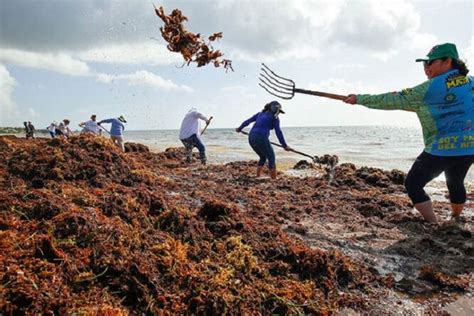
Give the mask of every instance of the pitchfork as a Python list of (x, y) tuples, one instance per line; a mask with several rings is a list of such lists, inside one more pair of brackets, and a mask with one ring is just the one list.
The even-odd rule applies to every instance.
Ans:
[[(312, 159), (314, 163), (318, 163), (318, 157), (309, 155), (309, 154), (304, 153), (293, 149), (289, 149), (289, 151), (296, 153), (301, 155)], [(273, 142), (270, 141), (270, 143), (276, 146), (283, 148), (283, 146), (277, 143)], [(241, 133), (245, 135), (249, 135), (249, 133), (245, 131), (241, 131)]]
[(334, 99), (341, 100), (345, 100), (347, 96), (323, 92), (300, 89), (296, 88), (293, 80), (286, 78), (280, 76), (273, 71), (267, 66), (263, 62), (259, 79), (260, 81), (259, 85), (269, 93), (277, 97), (284, 99), (292, 99), (296, 93), (300, 93), (312, 95)]

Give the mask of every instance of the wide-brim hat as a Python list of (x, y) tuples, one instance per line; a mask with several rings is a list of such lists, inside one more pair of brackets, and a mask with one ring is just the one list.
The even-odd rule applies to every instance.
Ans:
[(119, 116), (118, 119), (118, 120), (124, 123), (128, 123), (127, 122), (123, 116)]
[(416, 62), (421, 62), (421, 61), (425, 62), (438, 59), (445, 58), (459, 59), (459, 57), (456, 46), (454, 44), (450, 43), (446, 43), (438, 45), (437, 45), (433, 47), (427, 55), (427, 58), (422, 58), (416, 59)]

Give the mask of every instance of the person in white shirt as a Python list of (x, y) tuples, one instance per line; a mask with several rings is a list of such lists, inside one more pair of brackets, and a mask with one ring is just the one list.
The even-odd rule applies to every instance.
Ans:
[(69, 127), (70, 120), (66, 119), (64, 119), (59, 125), (56, 129), (56, 136), (64, 137), (65, 138), (69, 138), (71, 135), (72, 137), (72, 132), (70, 128)]
[(56, 134), (56, 127), (57, 127), (55, 122), (53, 122), (47, 127), (45, 128), (47, 129), (49, 133), (52, 138), (55, 138)]
[(187, 163), (192, 161), (192, 151), (194, 147), (198, 148), (199, 152), (200, 159), (202, 164), (205, 165), (207, 160), (205, 152), (205, 147), (201, 139), (200, 134), (200, 124), (199, 120), (202, 120), (209, 124), (210, 120), (202, 114), (198, 112), (194, 107), (185, 115), (181, 125), (179, 137), (186, 149), (187, 158), (186, 159)]
[(82, 122), (78, 125), (84, 129), (80, 132), (83, 133), (90, 133), (96, 135), (100, 135), (101, 133), (101, 128), (97, 123), (96, 119), (96, 115), (92, 115), (90, 120), (85, 122)]

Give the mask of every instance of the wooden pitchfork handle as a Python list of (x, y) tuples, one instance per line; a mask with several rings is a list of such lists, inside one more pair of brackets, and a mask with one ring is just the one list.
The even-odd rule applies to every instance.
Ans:
[(294, 91), (294, 92), (299, 93), (311, 95), (328, 98), (339, 100), (343, 100), (347, 99), (348, 96), (341, 95), (323, 92), (308, 90), (295, 88)]
[[(305, 153), (292, 149), (288, 150), (290, 151), (310, 158), (315, 162), (316, 162), (316, 158), (315, 157)], [(270, 141), (270, 143), (274, 145), (279, 147), (284, 148), (283, 146), (277, 143)], [(250, 134), (244, 131), (241, 131), (241, 133), (245, 135), (249, 135)]]
[(205, 126), (201, 132), (201, 135), (204, 133), (210, 123), (213, 118), (213, 116), (210, 116), (209, 120), (208, 121)]

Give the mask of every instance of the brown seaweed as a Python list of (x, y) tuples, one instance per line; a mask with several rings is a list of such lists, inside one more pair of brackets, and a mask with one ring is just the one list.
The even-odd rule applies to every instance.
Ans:
[[(378, 255), (401, 255), (415, 249), (407, 255), (417, 261), (412, 278), (417, 281), (419, 268), (446, 250), (446, 260), (431, 261), (432, 270), (424, 269), (419, 281), (428, 281), (448, 294), (469, 291), (462, 275), (471, 273), (473, 256), (470, 231), (459, 229), (426, 227), (409, 212), (410, 205), (396, 176), (378, 169), (358, 168), (349, 164), (335, 166), (333, 182), (323, 177), (291, 178), (281, 175), (278, 182), (253, 178), (255, 162), (243, 162), (205, 166), (184, 164), (185, 152), (180, 148), (158, 153), (149, 152), (143, 145), (128, 144), (129, 152), (123, 153), (107, 139), (82, 134), (66, 140), (37, 139), (30, 141), (9, 137), (0, 137), (0, 310), (4, 315), (22, 313), (139, 315), (143, 313), (199, 314), (331, 314), (344, 308), (370, 312), (387, 297), (387, 292), (397, 288), (392, 274), (381, 274), (369, 259), (383, 238), (396, 240)], [(454, 256), (463, 256), (464, 262), (459, 263), (452, 279), (433, 271), (444, 272)], [(360, 256), (348, 255), (344, 243), (362, 244), (369, 252), (359, 252)], [(435, 301), (428, 310), (439, 311)], [(407, 236), (394, 229), (395, 225), (404, 230)], [(453, 232), (462, 237), (448, 238)]]
[(167, 49), (172, 52), (176, 52), (181, 54), (184, 60), (184, 64), (196, 63), (198, 68), (212, 63), (216, 68), (222, 66), (227, 70), (233, 70), (231, 60), (221, 58), (224, 54), (218, 50), (214, 50), (210, 43), (222, 38), (222, 32), (218, 32), (214, 33), (208, 37), (208, 43), (205, 43), (200, 33), (196, 34), (189, 31), (185, 28), (184, 24), (188, 19), (179, 9), (175, 9), (167, 16), (162, 6), (158, 8), (154, 6), (155, 14), (163, 21), (164, 26), (160, 28), (161, 36), (168, 44)]

